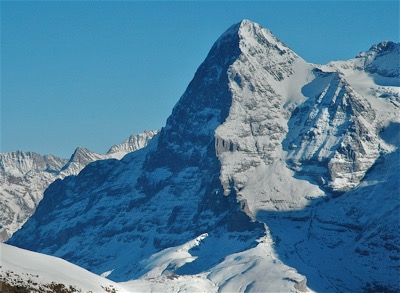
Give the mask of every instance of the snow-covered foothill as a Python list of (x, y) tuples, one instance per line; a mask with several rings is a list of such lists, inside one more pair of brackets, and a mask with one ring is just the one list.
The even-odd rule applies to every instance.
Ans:
[(30, 288), (29, 291), (44, 292), (52, 292), (51, 285), (56, 285), (60, 284), (64, 285), (66, 289), (73, 288), (80, 292), (113, 292), (110, 290), (114, 289), (118, 292), (140, 292), (132, 288), (128, 291), (118, 284), (59, 258), (38, 253), (22, 249), (2, 243), (0, 243), (0, 267), (1, 279), (6, 283), (10, 285)]

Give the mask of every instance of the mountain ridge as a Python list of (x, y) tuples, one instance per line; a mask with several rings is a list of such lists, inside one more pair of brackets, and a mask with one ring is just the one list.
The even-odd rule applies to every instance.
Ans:
[(131, 135), (129, 139), (112, 148), (104, 155), (97, 154), (85, 148), (80, 147), (76, 148), (69, 160), (59, 158), (53, 155), (43, 155), (33, 152), (28, 152), (18, 151), (7, 153), (0, 153), (0, 194), (2, 201), (0, 204), (0, 241), (5, 241), (31, 216), (43, 196), (43, 193), (50, 183), (57, 179), (61, 179), (73, 175), (77, 175), (86, 165), (97, 160), (102, 160), (112, 158), (121, 159), (124, 154), (143, 148), (159, 131), (145, 131), (144, 133), (136, 135)]

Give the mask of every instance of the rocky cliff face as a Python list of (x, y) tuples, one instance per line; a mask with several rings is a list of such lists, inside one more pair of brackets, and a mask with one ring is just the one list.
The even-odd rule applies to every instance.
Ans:
[(217, 149), (217, 154), (222, 164), (221, 180), (224, 186), (225, 194), (229, 194), (230, 181), (234, 181), (236, 190), (243, 188), (252, 170), (263, 164), (270, 165), (280, 158), (281, 148), (281, 142), (287, 133), (287, 121), (291, 111), (287, 107), (289, 103), (292, 107), (304, 98), (296, 86), (289, 88), (290, 81), (299, 78), (304, 83), (310, 75), (311, 67), (302, 59), (272, 35), (272, 33), (256, 24), (244, 21), (239, 30), (239, 46), (241, 54), (230, 67), (228, 71), (228, 85), (232, 96), (232, 100), (227, 119), (216, 129), (215, 134)]
[(11, 236), (13, 232), (20, 228), (25, 221), (31, 216), (42, 197), (42, 193), (49, 184), (54, 181), (55, 177), (67, 160), (58, 158), (54, 156), (42, 156), (36, 153), (16, 151), (18, 152), (4, 153), (0, 155), (0, 189), (1, 193), (0, 210), (0, 221), (1, 225), (0, 230), (0, 240), (5, 241)]
[(343, 191), (351, 189), (358, 185), (365, 173), (373, 164), (378, 157), (380, 151), (379, 144), (383, 142), (379, 139), (377, 126), (375, 122), (376, 114), (367, 99), (363, 97), (352, 89), (345, 79), (335, 72), (327, 73), (315, 71), (316, 77), (313, 82), (304, 87), (303, 91), (310, 99), (295, 109), (289, 122), (289, 132), (283, 144), (288, 153), (288, 163), (300, 174), (312, 175), (314, 179), (322, 186), (328, 187), (334, 191)]
[[(147, 147), (126, 156), (121, 160), (98, 161), (87, 166), (78, 176), (56, 181), (46, 191), (45, 196), (34, 215), (8, 243), (61, 257), (99, 274), (110, 272), (109, 278), (119, 281), (142, 277), (138, 281), (162, 283), (172, 276), (205, 280), (221, 291), (304, 291), (310, 289), (325, 291), (397, 290), (400, 286), (392, 280), (399, 271), (399, 238), (394, 231), (399, 188), (396, 165), (398, 143), (390, 139), (395, 133), (393, 126), (398, 124), (398, 90), (394, 82), (392, 66), (383, 61), (398, 57), (398, 44), (381, 44), (351, 60), (331, 63), (324, 66), (309, 64), (266, 30), (252, 22), (246, 20), (231, 27), (217, 40), (157, 137)], [(372, 267), (372, 263), (379, 263), (384, 272)], [(383, 200), (389, 204), (379, 205)]]
[(137, 135), (133, 135), (126, 141), (121, 144), (114, 146), (104, 155), (97, 154), (79, 146), (69, 160), (59, 158), (52, 155), (47, 155), (43, 156), (33, 152), (25, 152), (19, 151), (8, 153), (0, 153), (0, 242), (6, 241), (16, 230), (18, 230), (28, 218), (32, 215), (43, 196), (44, 191), (51, 183), (57, 179), (61, 179), (71, 175), (77, 175), (85, 166), (94, 161), (112, 158), (120, 158), (125, 154), (135, 151), (145, 146), (149, 140), (153, 138), (157, 131), (146, 131), (145, 133)]

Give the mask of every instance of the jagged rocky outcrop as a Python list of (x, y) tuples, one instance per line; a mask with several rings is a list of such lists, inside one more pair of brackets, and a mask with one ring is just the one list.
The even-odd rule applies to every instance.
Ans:
[(110, 148), (106, 154), (112, 156), (113, 158), (120, 159), (128, 153), (138, 150), (146, 146), (149, 140), (153, 138), (154, 136), (158, 134), (159, 130), (151, 131), (152, 130), (147, 130), (140, 134), (134, 134), (132, 135), (126, 140), (120, 144), (115, 145)]
[(400, 46), (394, 42), (386, 41), (381, 42), (381, 43), (374, 45), (366, 52), (360, 53), (357, 57), (360, 61), (359, 66), (367, 72), (373, 74), (377, 74), (381, 76), (387, 77), (400, 78), (400, 65), (397, 57), (400, 53)]
[(136, 135), (132, 135), (129, 139), (118, 145), (111, 147), (107, 154), (103, 155), (97, 154), (85, 148), (78, 147), (69, 160), (56, 157), (52, 155), (41, 155), (34, 152), (27, 152), (19, 151), (7, 153), (0, 153), (0, 241), (2, 242), (6, 240), (17, 230), (23, 225), (28, 218), (32, 215), (43, 196), (44, 191), (51, 183), (57, 179), (61, 179), (71, 175), (76, 175), (86, 166), (90, 163), (99, 160), (114, 158), (120, 159), (124, 155), (137, 150), (145, 146), (159, 131), (145, 131), (144, 133)]
[(105, 159), (107, 158), (105, 155), (97, 154), (93, 152), (86, 148), (81, 147), (77, 147), (71, 156), (67, 163), (63, 166), (59, 172), (58, 176), (59, 178), (63, 178), (70, 175), (75, 175), (79, 173), (85, 166), (92, 162), (99, 160)]
[(309, 98), (294, 111), (289, 122), (289, 132), (283, 144), (284, 148), (288, 153), (287, 160), (291, 167), (301, 174), (312, 176), (322, 186), (328, 187), (334, 191), (343, 191), (351, 189), (358, 185), (360, 181), (379, 156), (381, 150), (378, 146), (382, 142), (377, 135), (378, 131), (377, 126), (374, 122), (376, 117), (375, 111), (367, 100), (351, 88), (344, 78), (335, 72), (327, 73), (315, 70), (316, 79), (304, 87), (303, 91)]
[[(87, 166), (78, 176), (56, 181), (46, 191), (44, 198), (33, 216), (8, 242), (14, 245), (61, 257), (99, 274), (110, 272), (109, 279), (124, 281), (134, 278), (159, 281), (171, 276), (203, 276), (221, 291), (305, 291), (309, 288), (321, 291), (398, 290), (400, 285), (391, 279), (399, 272), (398, 237), (394, 231), (396, 219), (394, 208), (398, 206), (399, 183), (387, 184), (395, 179), (398, 144), (386, 138), (388, 133), (395, 133), (390, 126), (399, 122), (397, 99), (392, 67), (386, 60), (398, 59), (398, 43), (381, 43), (354, 59), (319, 65), (309, 64), (269, 32), (247, 19), (228, 29), (215, 43), (168, 119), (166, 125), (147, 147), (126, 156), (121, 160), (98, 161)], [(177, 253), (188, 243), (197, 243), (185, 251), (185, 259)], [(378, 262), (385, 272), (369, 267)], [(388, 218), (384, 222), (377, 215), (383, 215)], [(381, 210), (374, 214), (376, 205)]]
[(5, 241), (24, 223), (33, 212), (40, 201), (44, 190), (54, 180), (61, 169), (68, 161), (51, 155), (43, 156), (33, 152), (29, 152), (15, 151), (17, 152), (5, 153), (0, 154), (0, 193), (1, 197), (0, 204), (0, 241)]

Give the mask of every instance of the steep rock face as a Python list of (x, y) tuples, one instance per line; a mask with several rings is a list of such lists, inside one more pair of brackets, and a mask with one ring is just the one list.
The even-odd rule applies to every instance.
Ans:
[(33, 152), (25, 152), (19, 151), (8, 153), (0, 153), (0, 160), (0, 242), (6, 241), (15, 231), (19, 229), (32, 214), (43, 197), (44, 190), (56, 179), (61, 179), (71, 175), (76, 175), (87, 165), (92, 162), (109, 158), (120, 158), (128, 153), (139, 149), (147, 145), (148, 141), (156, 135), (157, 131), (147, 131), (138, 135), (133, 135), (126, 141), (121, 144), (114, 146), (104, 155), (97, 154), (85, 148), (78, 147), (69, 160), (59, 158), (52, 155), (48, 155), (42, 156)]
[(303, 97), (300, 92), (300, 84), (290, 87), (290, 82), (299, 77), (302, 82), (306, 81), (312, 68), (308, 64), (276, 38), (267, 30), (254, 23), (244, 21), (239, 30), (239, 46), (242, 53), (229, 69), (228, 75), (229, 81), (229, 87), (232, 93), (232, 104), (229, 111), (229, 115), (225, 122), (215, 131), (217, 154), (222, 164), (221, 180), (224, 186), (225, 194), (229, 194), (229, 183), (232, 179), (235, 183), (235, 187), (238, 191), (244, 186), (252, 170), (261, 164), (272, 164), (280, 157), (281, 149), (281, 143), (287, 131), (287, 120), (290, 115), (289, 108), (302, 101)]
[[(226, 229), (239, 230), (253, 229), (254, 224), (250, 224), (249, 220), (242, 216), (234, 195), (227, 198), (223, 197), (219, 179), (220, 163), (215, 155), (214, 133), (216, 128), (227, 118), (232, 99), (232, 93), (228, 85), (230, 76), (229, 71), (233, 62), (240, 56), (241, 52), (239, 47), (240, 29), (246, 23), (241, 23), (234, 26), (219, 38), (210, 51), (206, 59), (196, 72), (195, 76), (169, 118), (166, 126), (161, 132), (156, 150), (150, 153), (144, 165), (144, 173), (139, 179), (138, 185), (145, 193), (150, 194), (160, 191), (160, 186), (168, 186), (174, 196), (180, 197), (179, 201), (190, 201), (192, 205), (182, 205), (182, 207), (175, 207), (174, 220), (172, 230), (194, 230), (198, 233), (204, 233), (225, 222), (232, 226)], [(191, 222), (187, 223), (185, 219), (189, 214), (193, 214), (193, 206), (197, 210)], [(166, 176), (159, 176), (160, 170)], [(212, 223), (217, 219), (217, 223)]]
[(379, 155), (381, 141), (377, 135), (378, 131), (374, 122), (376, 115), (369, 102), (351, 88), (344, 78), (337, 73), (326, 73), (316, 70), (315, 72), (316, 78), (302, 89), (304, 93), (310, 98), (294, 111), (289, 122), (289, 132), (283, 144), (288, 153), (287, 162), (300, 174), (311, 176), (322, 186), (328, 187), (334, 191), (343, 191), (351, 189), (359, 184), (365, 173), (373, 164)]

